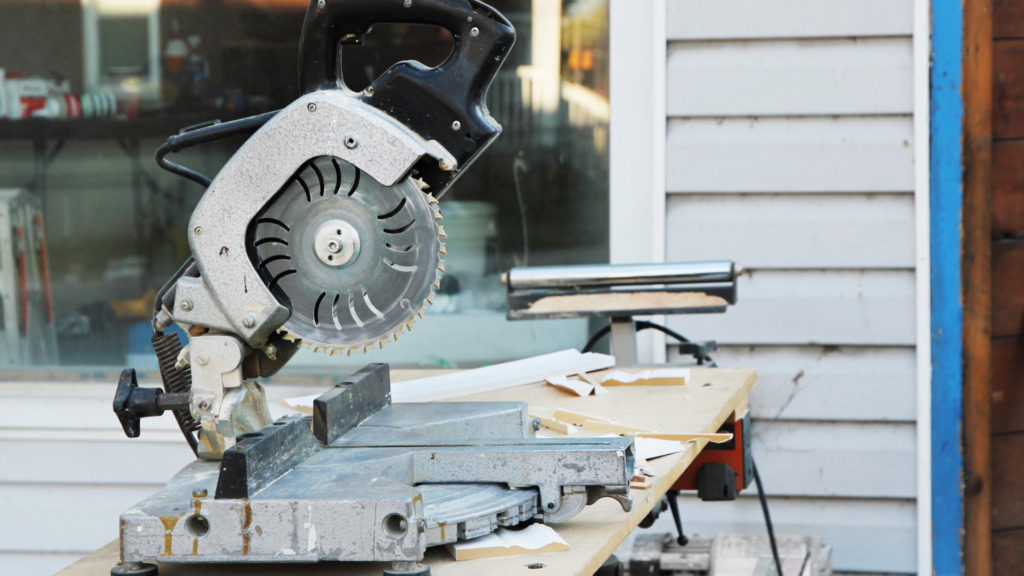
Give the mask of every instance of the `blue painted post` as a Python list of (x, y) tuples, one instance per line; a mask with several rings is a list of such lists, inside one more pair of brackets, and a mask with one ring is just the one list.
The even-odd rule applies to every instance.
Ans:
[(931, 250), (932, 410), (932, 513), (933, 567), (935, 576), (958, 576), (962, 574), (962, 556), (963, 500), (961, 491), (963, 463), (962, 442), (963, 395), (962, 336), (963, 315), (961, 281), (962, 167), (962, 125), (964, 107), (962, 91), (963, 13), (961, 0), (933, 0), (932, 7), (931, 133), (930, 200)]

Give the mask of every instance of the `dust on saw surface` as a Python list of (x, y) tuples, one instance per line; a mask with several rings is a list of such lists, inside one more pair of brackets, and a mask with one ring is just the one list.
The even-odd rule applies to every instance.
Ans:
[(697, 292), (684, 293), (670, 292), (643, 292), (641, 293), (607, 294), (581, 294), (544, 297), (531, 304), (528, 309), (531, 313), (565, 312), (616, 310), (643, 310), (659, 308), (680, 308), (723, 307), (728, 304), (726, 300), (720, 297)]
[[(615, 387), (605, 396), (572, 397), (553, 387), (540, 383), (464, 397), (456, 401), (527, 401), (531, 408), (560, 408), (613, 418), (622, 422), (661, 431), (704, 433), (716, 432), (744, 402), (757, 377), (753, 369), (691, 369), (691, 381), (683, 386), (649, 386)], [(568, 522), (553, 527), (571, 547), (570, 551), (455, 562), (443, 546), (428, 549), (424, 561), (430, 565), (433, 576), (537, 576), (538, 572), (560, 576), (591, 575), (641, 521), (696, 456), (702, 442), (693, 442), (682, 452), (647, 461), (656, 474), (649, 489), (631, 491), (634, 501), (632, 511), (626, 514), (612, 499), (602, 499)], [(386, 563), (331, 563), (284, 565), (280, 564), (224, 565), (162, 564), (159, 576), (331, 576), (342, 573), (348, 576), (379, 576)], [(56, 576), (108, 576), (111, 568), (119, 560), (116, 540), (60, 572)], [(538, 571), (525, 568), (532, 563), (545, 564), (545, 569)], [(560, 436), (546, 429), (545, 435)], [(415, 376), (414, 370), (403, 376)]]

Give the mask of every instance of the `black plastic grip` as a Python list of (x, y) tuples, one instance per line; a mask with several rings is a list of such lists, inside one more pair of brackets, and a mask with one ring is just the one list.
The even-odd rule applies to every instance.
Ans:
[(436, 25), (446, 29), (453, 35), (454, 47), (451, 57), (434, 69), (413, 61), (399, 62), (386, 71), (358, 96), (360, 100), (388, 114), (426, 139), (438, 141), (459, 162), (455, 172), (441, 171), (435, 163), (416, 167), (432, 192), (438, 196), (502, 130), (489, 115), (485, 102), (487, 91), (515, 41), (515, 32), (510, 22), (489, 6), (475, 0), (322, 0), (311, 0), (304, 23), (299, 56), (299, 84), (303, 95), (317, 90), (346, 89), (341, 72), (342, 48), (346, 45), (359, 45), (372, 26), (383, 23)]

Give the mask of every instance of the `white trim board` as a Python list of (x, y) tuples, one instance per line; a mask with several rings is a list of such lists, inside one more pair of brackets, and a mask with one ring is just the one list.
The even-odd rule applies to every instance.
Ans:
[(932, 575), (931, 410), (931, 355), (930, 230), (930, 114), (931, 0), (914, 0), (914, 146), (915, 165), (914, 170), (915, 195), (916, 275), (917, 428), (917, 570), (920, 576)]
[[(612, 264), (664, 262), (665, 254), (666, 103), (667, 13), (666, 0), (654, 0), (639, 3), (632, 0), (609, 0), (610, 98), (610, 260)], [(665, 362), (665, 337), (659, 332), (651, 330), (638, 334), (638, 362)], [(655, 322), (663, 322), (664, 318), (654, 318)]]

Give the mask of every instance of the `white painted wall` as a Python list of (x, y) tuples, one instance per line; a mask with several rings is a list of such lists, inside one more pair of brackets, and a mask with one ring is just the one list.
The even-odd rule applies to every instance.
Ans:
[[(761, 376), (750, 401), (754, 422), (754, 449), (779, 531), (821, 534), (834, 546), (835, 569), (846, 571), (917, 572), (918, 566), (917, 494), (918, 334), (918, 225), (922, 208), (917, 193), (915, 102), (921, 88), (915, 82), (914, 0), (666, 0), (666, 260), (733, 259), (744, 266), (737, 304), (722, 316), (674, 316), (668, 325), (693, 339), (716, 339), (723, 345), (716, 358), (721, 366), (754, 366)], [(763, 519), (752, 491), (735, 503), (683, 503), (683, 522), (691, 532), (763, 531)], [(663, 518), (656, 528), (670, 531), (670, 521)]]

